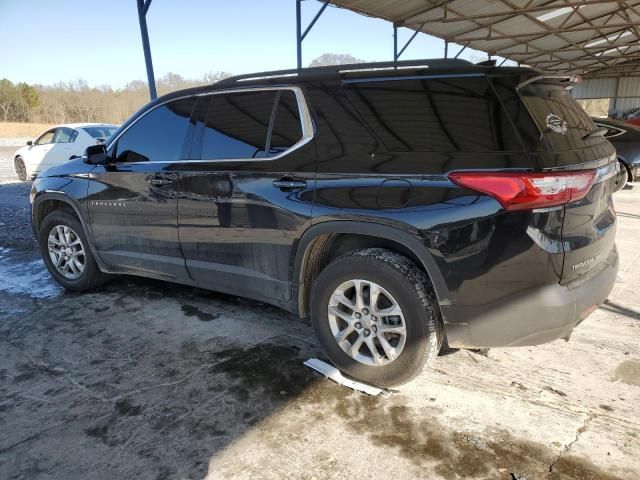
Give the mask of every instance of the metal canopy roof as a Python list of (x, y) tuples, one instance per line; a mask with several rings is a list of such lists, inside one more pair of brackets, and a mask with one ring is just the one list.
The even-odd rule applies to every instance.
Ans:
[(617, 77), (640, 72), (640, 1), (625, 0), (418, 0), (329, 0), (332, 4), (366, 15), (388, 20), (398, 27), (405, 27), (441, 38), (447, 41), (513, 60), (548, 73), (580, 75), (587, 77)]

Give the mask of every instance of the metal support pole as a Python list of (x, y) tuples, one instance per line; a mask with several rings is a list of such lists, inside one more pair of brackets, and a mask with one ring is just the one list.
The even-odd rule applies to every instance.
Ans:
[(316, 14), (308, 26), (302, 34), (301, 36), (301, 40), (305, 40), (304, 39), (315, 24), (318, 19), (322, 14), (329, 4), (329, 0), (324, 0), (323, 5), (320, 9)]
[(296, 35), (297, 57), (297, 68), (300, 69), (302, 68), (302, 44), (301, 21), (301, 0), (296, 0)]
[[(400, 50), (401, 51), (397, 52), (397, 56), (396, 61), (401, 56), (406, 49), (411, 43), (420, 31), (421, 30), (416, 30), (406, 43)], [(396, 52), (397, 50), (397, 33), (396, 34)], [(396, 31), (397, 32), (397, 28)]]
[(146, 13), (148, 10), (152, 0), (137, 0), (137, 4), (142, 43), (145, 60), (148, 82), (149, 91), (151, 100), (157, 99), (157, 95), (151, 54), (146, 19)]
[(445, 41), (444, 46), (444, 57), (445, 59), (448, 58), (448, 49), (449, 43), (446, 39)]
[(616, 80), (615, 86), (614, 97), (613, 108), (611, 108), (611, 104), (609, 110), (608, 115), (611, 116), (614, 114), (617, 114), (618, 106), (619, 90), (621, 79), (619, 75)]
[(319, 18), (328, 6), (329, 4), (329, 0), (324, 0), (322, 6), (308, 25), (304, 32), (302, 32), (301, 5), (302, 0), (296, 0), (296, 35), (297, 57), (297, 68), (302, 69), (302, 42), (313, 27)]
[(393, 56), (394, 60), (394, 64), (396, 64), (398, 59), (398, 54), (397, 33), (397, 27), (394, 23), (393, 28), (393, 44), (394, 52)]
[(468, 45), (469, 44), (465, 45), (457, 52), (457, 53), (454, 58), (457, 59), (463, 52), (467, 47)]

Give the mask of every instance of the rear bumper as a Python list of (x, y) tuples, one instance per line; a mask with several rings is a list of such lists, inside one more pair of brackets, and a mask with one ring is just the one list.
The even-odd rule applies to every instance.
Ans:
[(555, 284), (532, 290), (493, 304), (469, 307), (449, 306), (442, 306), (448, 343), (450, 347), (467, 348), (480, 348), (536, 345), (552, 341), (559, 338), (568, 338), (574, 327), (582, 321), (598, 305), (604, 302), (613, 288), (618, 268), (618, 254), (615, 245), (610, 255), (599, 270), (587, 278), (566, 286)]

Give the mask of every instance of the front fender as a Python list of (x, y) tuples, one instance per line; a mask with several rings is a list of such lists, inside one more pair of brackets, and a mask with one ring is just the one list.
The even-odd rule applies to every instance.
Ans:
[(30, 197), (31, 201), (31, 221), (32, 229), (37, 240), (41, 221), (40, 209), (45, 205), (47, 201), (54, 201), (63, 203), (74, 211), (82, 226), (88, 240), (89, 246), (101, 270), (105, 270), (105, 266), (94, 247), (94, 242), (92, 230), (88, 218), (88, 212), (84, 200), (87, 194), (89, 179), (83, 176), (79, 177), (53, 177), (39, 178), (34, 181)]

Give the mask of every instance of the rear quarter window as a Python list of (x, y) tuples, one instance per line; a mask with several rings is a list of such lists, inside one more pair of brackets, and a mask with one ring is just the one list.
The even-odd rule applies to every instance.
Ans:
[(446, 78), (429, 78), (349, 83), (346, 89), (349, 98), (364, 119), (384, 145), (391, 151), (474, 152), (522, 151), (523, 147), (514, 128), (497, 96), (485, 77), (452, 77)]

